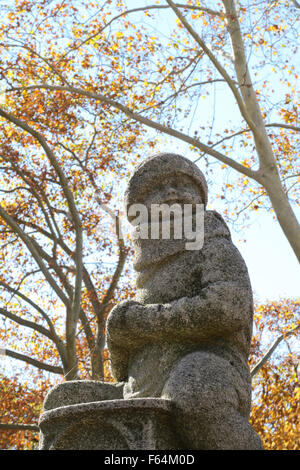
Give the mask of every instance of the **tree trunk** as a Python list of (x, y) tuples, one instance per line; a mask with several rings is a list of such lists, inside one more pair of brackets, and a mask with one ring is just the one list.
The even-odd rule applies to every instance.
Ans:
[(97, 324), (96, 342), (95, 347), (92, 356), (91, 360), (92, 364), (92, 376), (93, 380), (99, 380), (103, 381), (104, 379), (104, 366), (102, 353), (103, 353), (104, 346), (105, 342), (103, 333), (103, 329), (102, 324), (98, 325)]
[(67, 313), (66, 332), (66, 338), (68, 365), (68, 371), (64, 378), (68, 381), (78, 379), (78, 366), (76, 350), (76, 324), (74, 324), (74, 320), (70, 320), (69, 316), (69, 312)]
[(292, 248), (297, 257), (297, 258), (300, 263), (300, 226), (290, 204), (287, 196), (283, 189), (279, 176), (275, 174), (264, 175), (259, 178), (259, 182), (261, 182), (266, 190), (280, 225)]

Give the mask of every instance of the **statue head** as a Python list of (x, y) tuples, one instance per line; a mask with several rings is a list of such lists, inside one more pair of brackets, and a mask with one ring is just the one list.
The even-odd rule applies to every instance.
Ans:
[(176, 203), (183, 204), (207, 204), (207, 185), (204, 175), (194, 163), (182, 156), (170, 153), (159, 153), (144, 160), (136, 167), (129, 181), (125, 194), (124, 199), (126, 215), (128, 216), (129, 207), (134, 204), (144, 204), (149, 211), (151, 204), (172, 204)]

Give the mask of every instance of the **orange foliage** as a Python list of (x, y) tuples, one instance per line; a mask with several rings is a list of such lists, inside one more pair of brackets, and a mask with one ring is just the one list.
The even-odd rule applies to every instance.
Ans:
[[(117, 255), (123, 252), (102, 204), (118, 205), (123, 180), (142, 153), (152, 151), (157, 139), (151, 132), (148, 136), (141, 122), (132, 119), (133, 113), (163, 125), (165, 129), (186, 130), (190, 138), (207, 142), (210, 149), (217, 149), (247, 170), (256, 171), (259, 165), (253, 136), (243, 119), (233, 123), (225, 119), (214, 129), (215, 115), (203, 113), (201, 103), (214, 99), (215, 90), (224, 91), (224, 84), (199, 46), (178, 19), (174, 30), (160, 36), (151, 29), (151, 19), (156, 20), (154, 8), (138, 14), (146, 15), (146, 23), (124, 14), (126, 1), (91, 2), (60, 2), (13, 0), (3, 7), (0, 31), (0, 67), (1, 87), (7, 90), (0, 98), (0, 198), (5, 217), (0, 218), (0, 306), (1, 310), (0, 337), (1, 345), (33, 360), (49, 366), (61, 378), (74, 369), (68, 363), (68, 340), (66, 320), (72, 312), (75, 286), (78, 273), (77, 244), (82, 230), (83, 283), (77, 332), (73, 334), (80, 378), (111, 378), (107, 366), (107, 351), (102, 350), (105, 319), (115, 300), (132, 297), (129, 267), (120, 278), (125, 260)], [(252, 61), (256, 95), (285, 192), (296, 201), (295, 183), (297, 104), (294, 84), (298, 77), (291, 59), (295, 51), (294, 37), (295, 21), (292, 2), (253, 2), (248, 8), (239, 8), (239, 18), (246, 50)], [(252, 421), (268, 449), (294, 449), (297, 445), (296, 403), (299, 396), (294, 353), (289, 351), (281, 356), (275, 355), (254, 378), (254, 401)], [(45, 379), (31, 387), (16, 378), (3, 376), (0, 387), (1, 418), (2, 422), (36, 423), (44, 393), (49, 384)], [(187, 1), (187, 7), (196, 6), (198, 10), (184, 9), (184, 13), (196, 31), (202, 31), (206, 42), (230, 76), (234, 76), (224, 14), (200, 7), (200, 2)], [(295, 302), (286, 302), (257, 307), (255, 336), (253, 340), (251, 364), (257, 362), (270, 339), (293, 327), (297, 310)], [(225, 216), (232, 218), (247, 208), (255, 210), (267, 208), (265, 188), (240, 172), (237, 180), (226, 181), (217, 196), (226, 200)], [(1, 448), (28, 448), (37, 444), (28, 432), (1, 431)], [(205, 152), (191, 144), (191, 150), (205, 162), (213, 180), (215, 170)], [(131, 114), (123, 115), (121, 107), (110, 106), (111, 101), (129, 109)], [(285, 126), (272, 126), (278, 118)], [(220, 170), (229, 166), (220, 160)], [(285, 342), (293, 347), (292, 337)], [(53, 158), (45, 151), (46, 145)]]
[[(262, 439), (266, 450), (300, 450), (300, 425), (299, 421), (300, 411), (300, 395), (299, 372), (298, 368), (300, 356), (297, 347), (300, 332), (299, 328), (295, 333), (281, 342), (268, 361), (258, 372), (253, 379), (253, 402), (251, 418), (251, 423)], [(295, 328), (299, 321), (300, 305), (299, 301), (287, 300), (280, 301), (258, 306), (256, 310), (255, 321), (255, 332), (252, 342), (252, 352), (250, 363), (252, 368), (267, 351), (266, 343), (269, 345), (283, 333)]]
[[(43, 399), (50, 385), (47, 380), (42, 381), (37, 387), (33, 387), (26, 383), (21, 383), (20, 378), (16, 377), (10, 378), (0, 375), (0, 408), (1, 424), (37, 424), (39, 415), (41, 411)], [(6, 430), (0, 430), (0, 449), (23, 450), (30, 450), (38, 447), (38, 433), (27, 430), (26, 431)]]

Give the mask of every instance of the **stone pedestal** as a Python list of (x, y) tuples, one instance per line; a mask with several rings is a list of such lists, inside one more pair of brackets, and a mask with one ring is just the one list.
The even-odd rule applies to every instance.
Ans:
[(40, 450), (148, 450), (180, 450), (179, 440), (174, 433), (174, 426), (172, 426), (172, 413), (175, 405), (170, 401), (162, 399), (146, 398), (144, 399), (120, 399), (69, 405), (46, 411), (41, 415), (39, 424), (40, 428)]

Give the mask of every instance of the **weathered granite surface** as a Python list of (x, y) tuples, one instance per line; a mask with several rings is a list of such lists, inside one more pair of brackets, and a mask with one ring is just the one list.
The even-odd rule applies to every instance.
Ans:
[[(136, 166), (125, 191), (124, 198), (124, 203), (126, 214), (128, 214), (128, 209), (132, 204), (143, 203), (145, 204), (162, 203), (165, 195), (169, 192), (168, 183), (174, 183), (173, 189), (176, 190), (176, 200), (181, 200), (187, 197), (186, 202), (196, 202), (195, 197), (206, 206), (208, 189), (206, 181), (203, 174), (196, 165), (189, 160), (179, 155), (171, 153), (165, 153), (156, 155), (149, 157)], [(170, 201), (171, 194), (167, 194), (167, 200)], [(192, 193), (192, 199), (189, 198)]]
[[(252, 330), (253, 303), (251, 287), (247, 269), (240, 254), (232, 242), (228, 228), (220, 215), (212, 211), (206, 211), (204, 221), (204, 244), (202, 249), (197, 251), (185, 251), (183, 240), (171, 240), (133, 239), (135, 254), (134, 266), (137, 273), (137, 292), (136, 301), (126, 301), (116, 306), (110, 313), (107, 324), (107, 337), (111, 358), (112, 371), (117, 381), (124, 381), (124, 398), (158, 397), (170, 400), (176, 404), (178, 411), (174, 416), (176, 428), (186, 449), (262, 449), (261, 440), (248, 423), (251, 401), (251, 385), (248, 359)], [(127, 212), (130, 204), (141, 203), (149, 207), (154, 203), (207, 203), (207, 187), (203, 176), (195, 165), (180, 156), (171, 154), (160, 154), (143, 161), (132, 176), (125, 194), (125, 205)]]
[(46, 411), (41, 415), (39, 425), (41, 431), (40, 436), (40, 449), (47, 450), (155, 450), (161, 449), (170, 450), (180, 450), (180, 442), (173, 429), (171, 421), (173, 413), (173, 403), (168, 400), (144, 398), (146, 399), (128, 400), (120, 399), (104, 401), (98, 401), (59, 407)]
[[(112, 373), (119, 384), (115, 385), (96, 382), (71, 382), (59, 385), (47, 395), (40, 423), (42, 437), (40, 448), (65, 449), (236, 449), (262, 449), (261, 440), (248, 423), (251, 401), (251, 385), (248, 359), (252, 330), (253, 303), (251, 287), (247, 269), (241, 255), (232, 243), (229, 230), (221, 216), (215, 212), (204, 210), (204, 245), (200, 250), (187, 251), (185, 247), (186, 239), (154, 240), (133, 238), (135, 253), (134, 265), (137, 275), (137, 299), (118, 304), (110, 313), (107, 324), (107, 342), (109, 347)], [(208, 191), (204, 176), (195, 165), (183, 157), (172, 154), (158, 154), (143, 161), (135, 170), (129, 182), (125, 195), (126, 213), (132, 204), (141, 203), (150, 209), (152, 204), (206, 204)]]
[(123, 383), (105, 383), (98, 381), (81, 381), (69, 381), (56, 385), (46, 396), (43, 405), (43, 410), (45, 411), (60, 407), (81, 403), (85, 403), (108, 400), (119, 399), (123, 399)]

